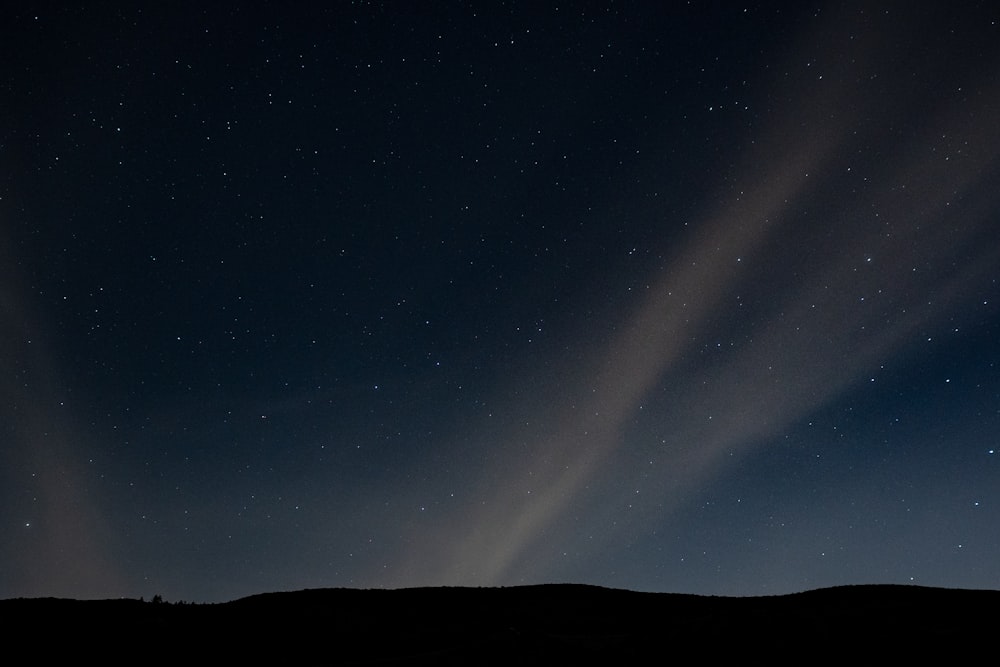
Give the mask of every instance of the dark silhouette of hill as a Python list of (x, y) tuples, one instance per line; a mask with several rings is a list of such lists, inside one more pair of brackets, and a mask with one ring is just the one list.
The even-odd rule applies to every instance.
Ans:
[(735, 598), (636, 592), (579, 585), (543, 585), (506, 588), (424, 588), (389, 590), (326, 589), (263, 594), (219, 604), (176, 604), (130, 600), (81, 601), (49, 598), (0, 600), (0, 611), (8, 653), (23, 647), (33, 659), (54, 658), (137, 664), (211, 664), (215, 663), (468, 665), (565, 664), (572, 662), (627, 664), (725, 657), (764, 657), (773, 661), (810, 660), (836, 655), (862, 658), (923, 656), (946, 650), (951, 657), (989, 646), (1000, 621), (1000, 591), (957, 590), (911, 586), (846, 586), (782, 596)]

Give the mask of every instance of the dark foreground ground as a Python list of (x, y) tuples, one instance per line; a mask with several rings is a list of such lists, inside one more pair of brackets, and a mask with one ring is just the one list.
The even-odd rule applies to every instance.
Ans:
[(81, 601), (58, 599), (0, 600), (0, 619), (7, 656), (23, 656), (42, 665), (53, 659), (124, 664), (342, 664), (458, 665), (591, 664), (686, 664), (722, 658), (763, 658), (786, 663), (820, 661), (833, 657), (866, 661), (875, 657), (915, 658), (975, 656), (984, 648), (992, 654), (1000, 634), (1000, 591), (951, 590), (910, 586), (851, 586), (776, 597), (732, 598), (642, 593), (575, 585), (548, 585), (507, 588), (435, 588), (392, 590), (329, 589), (259, 595), (223, 604), (198, 605), (129, 600)]

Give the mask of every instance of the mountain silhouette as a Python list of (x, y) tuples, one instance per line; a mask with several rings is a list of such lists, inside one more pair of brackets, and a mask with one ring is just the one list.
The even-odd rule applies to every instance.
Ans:
[(155, 664), (287, 664), (512, 665), (535, 664), (662, 664), (693, 659), (764, 657), (772, 661), (821, 659), (830, 655), (897, 658), (945, 652), (952, 657), (990, 646), (997, 627), (1000, 591), (944, 589), (914, 586), (868, 585), (830, 588), (779, 596), (737, 598), (641, 592), (568, 584), (498, 588), (324, 589), (262, 594), (218, 604), (194, 604), (126, 599), (85, 601), (51, 598), (0, 600), (8, 653), (21, 646), (31, 658), (98, 659), (104, 663)]

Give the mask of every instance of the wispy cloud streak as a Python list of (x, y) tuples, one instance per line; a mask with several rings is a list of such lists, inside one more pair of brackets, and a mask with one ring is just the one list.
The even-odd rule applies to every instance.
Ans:
[[(919, 34), (895, 35), (893, 42), (862, 34), (854, 45), (836, 42), (851, 33), (838, 23), (849, 18), (840, 13), (820, 25), (788, 59), (795, 89), (776, 81), (775, 96), (800, 101), (773, 113), (772, 130), (748, 150), (737, 178), (739, 197), (728, 188), (713, 198), (715, 205), (695, 227), (701, 231), (651, 281), (645, 299), (619, 329), (616, 337), (590, 361), (580, 394), (542, 407), (528, 422), (556, 424), (526, 459), (514, 462), (493, 486), (496, 495), (438, 535), (434, 558), (417, 551), (428, 579), (440, 583), (508, 583), (521, 577), (546, 579), (558, 571), (545, 544), (589, 502), (588, 493), (622, 456), (626, 431), (644, 402), (652, 406), (664, 437), (648, 480), (648, 520), (659, 520), (733, 461), (831, 400), (905, 349), (919, 332), (947, 315), (1000, 259), (995, 244), (989, 245), (990, 212), (998, 201), (985, 176), (996, 171), (1000, 140), (999, 91), (985, 79), (973, 80), (979, 98), (960, 110), (938, 116), (934, 108), (915, 134), (874, 145), (886, 127), (907, 110), (885, 105), (885, 96), (866, 97), (858, 87), (884, 60), (899, 57), (899, 43), (915, 43)], [(728, 314), (733, 296), (762, 283), (774, 286), (760, 310), (769, 316), (740, 322)], [(696, 361), (707, 340), (740, 338), (715, 360)], [(861, 155), (852, 165), (851, 152), (867, 148), (892, 154), (888, 161)], [(860, 170), (858, 190), (844, 192), (850, 170)], [(803, 75), (806, 53), (820, 53), (819, 64)], [(872, 211), (870, 202), (895, 202), (890, 210)], [(624, 497), (600, 501), (615, 507), (628, 501)], [(528, 428), (515, 437), (531, 441), (534, 433)], [(809, 240), (809, 247), (795, 248), (795, 240)]]

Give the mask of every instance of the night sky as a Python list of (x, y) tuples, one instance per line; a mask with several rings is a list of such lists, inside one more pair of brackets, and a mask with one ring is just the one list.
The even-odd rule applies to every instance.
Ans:
[(325, 587), (488, 586), (567, 581), (652, 591), (731, 595), (778, 594), (840, 584), (900, 583), (969, 588), (1000, 588), (1000, 10), (995, 3), (532, 3), (170, 3), (5, 9), (0, 24), (0, 596), (140, 597), (210, 602), (270, 591)]

